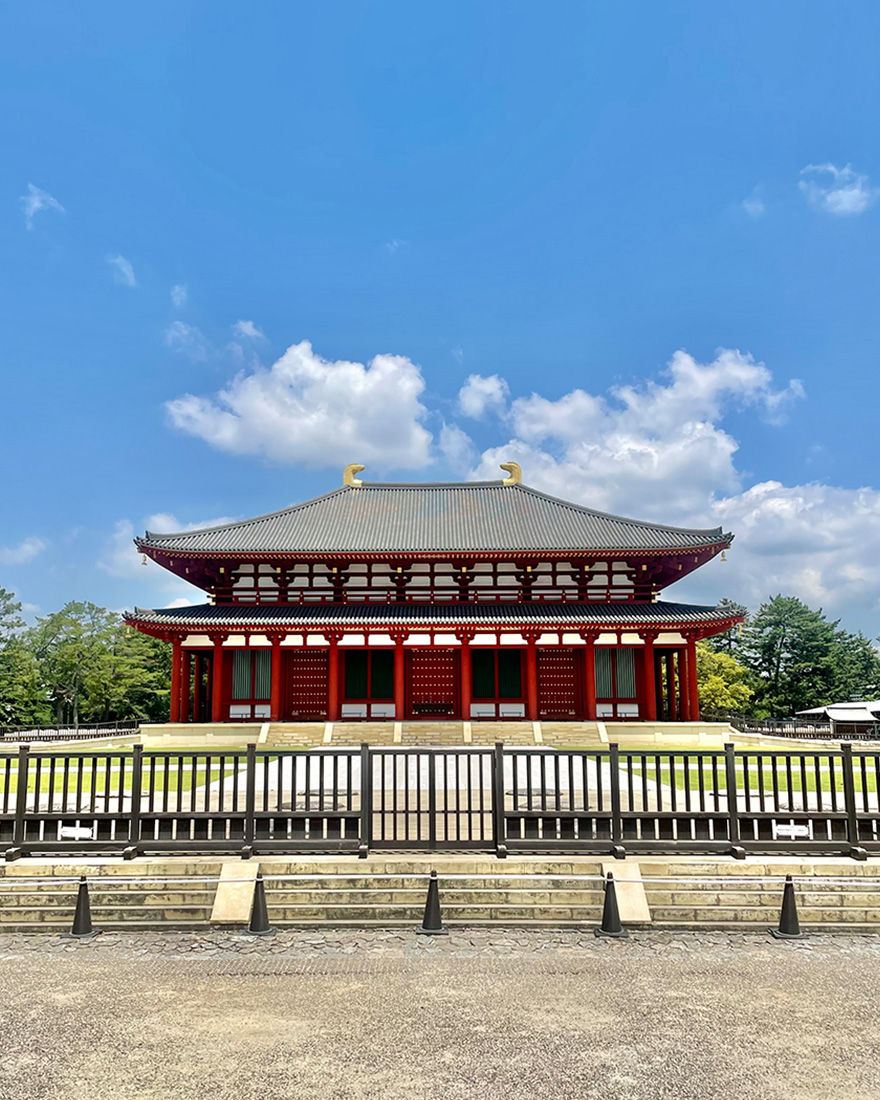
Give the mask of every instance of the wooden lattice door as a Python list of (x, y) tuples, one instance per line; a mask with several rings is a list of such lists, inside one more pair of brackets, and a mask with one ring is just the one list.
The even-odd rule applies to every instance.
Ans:
[(407, 651), (407, 712), (414, 718), (451, 717), (458, 712), (458, 677), (456, 649), (414, 649)]
[(578, 715), (578, 682), (577, 661), (578, 651), (570, 648), (556, 647), (537, 647), (538, 706), (539, 715), (541, 719), (561, 720), (575, 719)]

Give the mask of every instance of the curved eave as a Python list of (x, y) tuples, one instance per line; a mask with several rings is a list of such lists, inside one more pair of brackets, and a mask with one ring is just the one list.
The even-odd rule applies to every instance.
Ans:
[(153, 542), (146, 538), (135, 538), (134, 543), (138, 551), (158, 561), (162, 557), (204, 561), (209, 560), (220, 561), (255, 562), (267, 559), (301, 561), (350, 560), (355, 557), (360, 560), (384, 560), (403, 557), (421, 560), (441, 559), (466, 560), (483, 560), (519, 558), (552, 559), (564, 559), (575, 557), (615, 555), (621, 557), (646, 558), (661, 558), (720, 552), (731, 547), (734, 537), (733, 533), (722, 533), (716, 537), (713, 531), (713, 540), (705, 543), (685, 546), (671, 546), (663, 548), (627, 547), (532, 548), (522, 547), (487, 550), (438, 549), (424, 550), (391, 548), (387, 550), (324, 550), (306, 551), (267, 549), (231, 550), (192, 550)]
[(406, 628), (414, 632), (437, 632), (470, 629), (477, 631), (506, 631), (539, 628), (544, 631), (595, 632), (653, 630), (668, 632), (689, 632), (710, 635), (729, 630), (743, 619), (714, 607), (657, 603), (647, 604), (605, 604), (451, 605), (449, 609), (428, 605), (401, 605), (390, 608), (383, 605), (244, 605), (220, 606), (209, 604), (180, 608), (149, 610), (138, 609), (125, 615), (126, 622), (142, 631), (167, 636), (191, 633), (261, 633), (285, 630), (290, 633), (318, 633), (330, 629), (350, 634)]

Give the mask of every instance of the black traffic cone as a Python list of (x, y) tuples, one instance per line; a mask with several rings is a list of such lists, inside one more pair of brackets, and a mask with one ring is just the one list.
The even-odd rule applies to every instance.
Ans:
[(801, 934), (797, 912), (795, 893), (792, 875), (786, 875), (778, 928), (770, 929), (771, 936), (781, 939), (788, 939), (799, 938)]
[(620, 917), (616, 894), (616, 887), (612, 873), (608, 872), (604, 888), (604, 899), (602, 921), (601, 927), (594, 929), (594, 933), (597, 937), (620, 938), (628, 938), (628, 931), (623, 927)]
[(270, 926), (269, 922), (263, 877), (262, 873), (258, 871), (256, 876), (255, 887), (250, 919), (247, 930), (248, 934), (259, 936), (270, 936), (275, 934), (276, 929)]
[(72, 927), (68, 936), (83, 939), (93, 938), (100, 933), (93, 929), (90, 908), (90, 903), (87, 880), (84, 874), (80, 879), (75, 910)]
[(432, 935), (445, 935), (449, 932), (442, 924), (439, 895), (439, 885), (436, 871), (432, 870), (430, 876), (427, 896), (422, 926), (417, 930), (417, 934)]

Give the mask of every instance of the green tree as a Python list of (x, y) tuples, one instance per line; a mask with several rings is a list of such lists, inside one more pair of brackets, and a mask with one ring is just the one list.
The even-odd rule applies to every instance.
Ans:
[(734, 616), (742, 616), (745, 622), (708, 640), (709, 646), (714, 650), (725, 653), (738, 659), (742, 660), (742, 637), (745, 625), (749, 622), (749, 615), (747, 607), (728, 598), (724, 598), (719, 601), (718, 608), (725, 611)]
[(698, 687), (702, 713), (709, 715), (743, 714), (748, 711), (753, 694), (750, 671), (729, 654), (715, 650), (706, 642), (698, 642), (696, 647)]
[(38, 666), (28, 644), (24, 620), (21, 615), (21, 605), (8, 590), (0, 587), (0, 724), (7, 725), (31, 724), (42, 721), (50, 716), (41, 686)]
[(745, 661), (756, 677), (755, 705), (760, 716), (787, 717), (799, 710), (834, 701), (836, 680), (835, 659), (839, 652), (840, 635), (837, 622), (828, 622), (821, 610), (812, 610), (798, 598), (778, 595), (762, 605), (743, 633), (743, 651)]
[(880, 657), (874, 644), (862, 633), (849, 633), (841, 631), (838, 636), (833, 658), (834, 672), (833, 701), (846, 701), (852, 699), (865, 701), (878, 699), (880, 695)]

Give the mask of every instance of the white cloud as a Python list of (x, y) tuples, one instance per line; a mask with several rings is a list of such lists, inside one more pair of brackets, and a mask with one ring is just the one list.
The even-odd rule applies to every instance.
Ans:
[(766, 211), (766, 206), (762, 196), (761, 189), (756, 187), (751, 194), (746, 199), (742, 201), (741, 206), (746, 214), (755, 219), (762, 217)]
[[(153, 588), (180, 591), (185, 582), (147, 557), (144, 563), (133, 542), (135, 536), (147, 530), (157, 533), (173, 533), (216, 526), (234, 522), (234, 517), (219, 517), (188, 523), (181, 522), (171, 513), (155, 513), (146, 518), (142, 528), (136, 532), (133, 523), (128, 519), (122, 519), (116, 522), (113, 533), (106, 541), (97, 563), (99, 568), (113, 577), (136, 580)], [(193, 602), (191, 597), (186, 603)]]
[(773, 389), (771, 373), (763, 364), (734, 350), (721, 350), (713, 362), (702, 365), (682, 350), (674, 354), (662, 379), (615, 387), (608, 395), (595, 395), (576, 389), (554, 401), (535, 394), (514, 399), (504, 417), (512, 432), (509, 443), (486, 450), (473, 476), (495, 477), (499, 463), (509, 458), (520, 462), (531, 481), (563, 497), (579, 500), (602, 509), (673, 522), (703, 515), (714, 493), (738, 491), (742, 482), (732, 459), (739, 445), (720, 425), (726, 410), (753, 407), (765, 418), (778, 423), (788, 403), (804, 393), (796, 380), (780, 391)]
[(177, 308), (181, 308), (186, 304), (188, 295), (187, 289), (185, 285), (176, 284), (170, 289), (170, 294), (173, 306)]
[(509, 396), (509, 387), (505, 380), (496, 375), (485, 377), (473, 373), (467, 378), (458, 395), (458, 407), (462, 414), (473, 419), (480, 419), (488, 412), (498, 412), (506, 406)]
[(45, 550), (48, 545), (45, 539), (35, 536), (25, 537), (16, 547), (0, 547), (0, 565), (19, 565), (28, 563)]
[(464, 349), (459, 345), (455, 345), (451, 350), (452, 355), (459, 364), (463, 363), (464, 359)]
[(269, 369), (258, 366), (240, 373), (213, 398), (187, 394), (166, 403), (172, 425), (230, 453), (261, 455), (273, 461), (318, 467), (360, 461), (380, 469), (425, 467), (430, 461), (431, 434), (420, 423), (428, 412), (420, 399), (426, 385), (419, 367), (403, 356), (377, 355), (366, 365), (356, 362), (323, 360), (307, 341), (294, 345)]
[(39, 212), (45, 210), (54, 210), (60, 213), (65, 213), (64, 207), (49, 193), (28, 183), (28, 193), (20, 197), (20, 203), (24, 213), (26, 226), (29, 231), (33, 229), (35, 215)]
[(849, 164), (839, 169), (833, 163), (809, 165), (801, 171), (801, 176), (808, 177), (799, 181), (799, 188), (814, 208), (833, 215), (843, 216), (863, 213), (877, 199), (880, 189), (870, 186), (867, 175), (856, 173)]
[[(604, 510), (660, 522), (699, 527), (721, 526), (737, 535), (727, 565), (717, 560), (687, 579), (667, 597), (714, 601), (726, 594), (753, 606), (779, 591), (795, 594), (836, 614), (864, 615), (866, 608), (880, 609), (880, 578), (874, 565), (880, 554), (880, 491), (872, 488), (848, 489), (814, 483), (790, 486), (773, 481), (750, 485), (736, 463), (738, 441), (724, 428), (724, 418), (734, 409), (747, 409), (777, 424), (792, 403), (804, 395), (797, 380), (777, 389), (766, 365), (736, 351), (722, 350), (710, 363), (700, 363), (682, 350), (674, 355), (664, 375), (636, 386), (619, 386), (602, 395), (576, 389), (553, 401), (538, 394), (516, 397), (503, 408), (495, 404), (500, 426), (509, 430), (508, 442), (487, 448), (466, 472), (474, 479), (499, 478), (499, 463), (512, 459), (522, 464), (526, 483), (555, 495)], [(439, 441), (451, 467), (473, 444), (457, 425), (446, 425)]]
[(118, 254), (115, 256), (108, 256), (107, 261), (113, 269), (113, 275), (115, 283), (133, 288), (137, 285), (135, 276), (132, 265), (124, 256)]
[(405, 240), (395, 238), (385, 243), (384, 248), (390, 254), (395, 254), (401, 250), (407, 243)]
[(233, 327), (234, 332), (240, 336), (252, 339), (265, 339), (264, 335), (251, 320), (239, 320)]
[(472, 466), (477, 462), (479, 455), (477, 450), (469, 436), (456, 424), (444, 424), (441, 429), (439, 437), (439, 448), (450, 468), (458, 475), (465, 475)]
[(194, 602), (192, 597), (183, 596), (172, 599), (172, 600), (164, 605), (166, 609), (170, 609), (190, 606)]
[(173, 321), (165, 331), (165, 342), (169, 347), (195, 361), (204, 361), (207, 357), (208, 346), (205, 337), (197, 327), (181, 321)]

